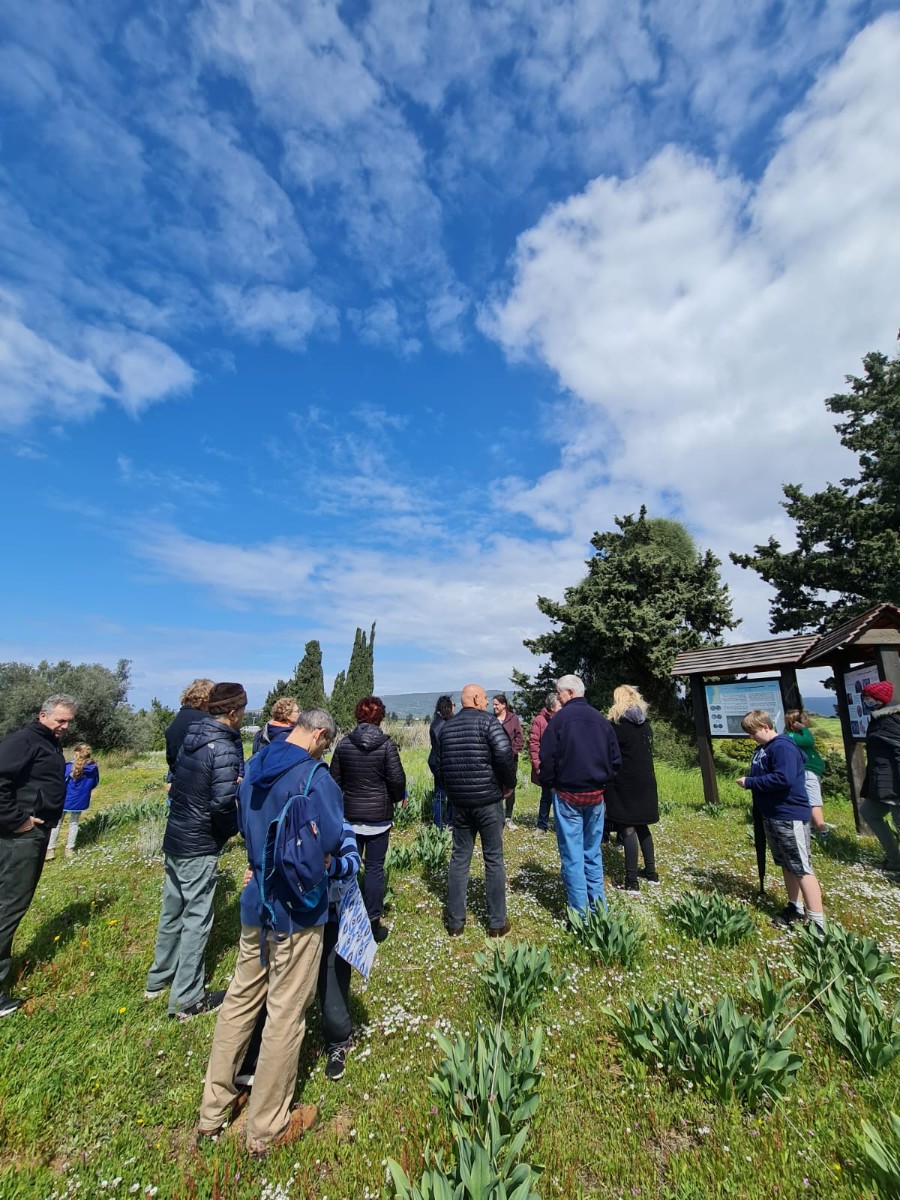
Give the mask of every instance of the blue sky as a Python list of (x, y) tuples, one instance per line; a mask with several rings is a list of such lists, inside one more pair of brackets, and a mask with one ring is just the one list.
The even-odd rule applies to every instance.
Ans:
[[(544, 628), (534, 597), (559, 594), (581, 575), (592, 532), (645, 502), (653, 515), (675, 515), (720, 556), (790, 530), (778, 505), (784, 481), (815, 487), (850, 470), (822, 404), (870, 349), (894, 350), (900, 273), (900, 17), (894, 5), (839, 2), (771, 4), (421, 0), (224, 0), (0, 4), (0, 417), (7, 585), (0, 596), (3, 659), (133, 660), (134, 701), (169, 700), (196, 674), (243, 680), (255, 702), (317, 636), (329, 678), (346, 664), (355, 628), (377, 619), (376, 686), (383, 693), (505, 684), (511, 666), (532, 663), (520, 641)], [(726, 564), (744, 639), (766, 636), (767, 589)]]

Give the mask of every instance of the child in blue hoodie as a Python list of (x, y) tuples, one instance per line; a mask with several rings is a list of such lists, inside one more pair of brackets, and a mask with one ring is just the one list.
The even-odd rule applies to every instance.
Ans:
[[(86, 743), (79, 743), (74, 746), (73, 761), (65, 763), (66, 791), (63, 814), (69, 813), (69, 828), (66, 845), (66, 854), (73, 854), (78, 834), (80, 817), (89, 807), (92, 792), (99, 783), (100, 778), (98, 764), (92, 759), (92, 747)], [(62, 825), (62, 816), (59, 822), (54, 828), (49, 839), (46, 854), (46, 860), (53, 860)]]
[(805, 761), (802, 753), (789, 737), (777, 734), (769, 712), (754, 709), (742, 718), (742, 727), (759, 746), (753, 756), (749, 775), (737, 780), (739, 786), (751, 790), (754, 808), (761, 815), (768, 845), (776, 865), (781, 866), (789, 902), (784, 910), (773, 918), (773, 925), (787, 928), (804, 919), (804, 910), (811, 927), (823, 930), (824, 920), (821, 890), (812, 866), (810, 846), (810, 822), (811, 814), (805, 780)]

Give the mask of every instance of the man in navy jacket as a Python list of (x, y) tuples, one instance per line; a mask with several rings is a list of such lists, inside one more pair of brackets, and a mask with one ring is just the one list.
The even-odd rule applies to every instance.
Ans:
[(561, 861), (561, 872), (569, 908), (585, 915), (599, 904), (606, 905), (601, 848), (605, 809), (603, 788), (615, 775), (622, 761), (618, 741), (610, 722), (584, 699), (584, 682), (576, 675), (565, 675), (557, 681), (556, 690), (562, 706), (547, 726), (540, 743), (539, 776), (541, 786), (552, 788), (556, 831)]

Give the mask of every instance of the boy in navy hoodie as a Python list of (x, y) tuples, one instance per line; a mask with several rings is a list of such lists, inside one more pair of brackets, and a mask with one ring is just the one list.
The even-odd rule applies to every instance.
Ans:
[(812, 928), (824, 930), (824, 920), (821, 889), (812, 868), (810, 845), (810, 809), (805, 783), (805, 758), (788, 736), (777, 734), (769, 713), (762, 710), (753, 710), (742, 718), (742, 727), (759, 746), (753, 756), (749, 776), (738, 778), (738, 786), (751, 789), (755, 811), (760, 813), (768, 845), (776, 864), (782, 868), (788, 899), (787, 907), (773, 918), (774, 925), (787, 928), (804, 919), (804, 913)]

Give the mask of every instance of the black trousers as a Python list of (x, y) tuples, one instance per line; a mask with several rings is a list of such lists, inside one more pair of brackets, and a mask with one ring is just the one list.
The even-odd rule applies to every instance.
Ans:
[(11, 955), (13, 939), (19, 925), (30, 905), (42, 872), (51, 828), (41, 824), (24, 833), (0, 835), (0, 991), (3, 991), (11, 969)]
[[(351, 966), (335, 952), (340, 927), (336, 921), (329, 921), (324, 927), (322, 956), (320, 963), (317, 987), (321, 1010), (322, 1034), (327, 1049), (344, 1043), (351, 1037), (352, 1025), (349, 1010), (349, 997)], [(250, 1075), (255, 1073), (268, 1011), (264, 1007), (257, 1019), (239, 1074)]]
[(363, 889), (365, 905), (370, 921), (379, 920), (383, 913), (383, 907), (385, 886), (384, 873), (384, 863), (388, 847), (390, 832), (390, 827), (381, 833), (374, 835), (357, 834), (356, 838), (359, 851), (365, 867), (365, 875)]

